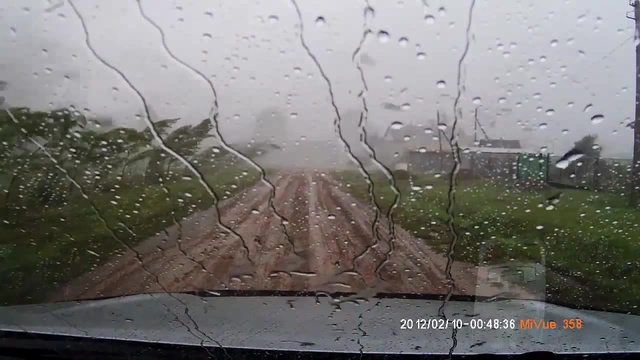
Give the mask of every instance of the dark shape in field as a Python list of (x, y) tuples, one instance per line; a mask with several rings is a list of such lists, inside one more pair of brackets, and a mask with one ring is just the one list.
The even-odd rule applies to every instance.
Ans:
[(383, 104), (384, 109), (394, 111), (402, 111), (402, 110), (401, 106), (390, 103), (389, 104), (388, 102)]
[(560, 158), (556, 163), (556, 167), (559, 168), (564, 169), (568, 167), (570, 163), (586, 155), (584, 153), (581, 149), (573, 148)]

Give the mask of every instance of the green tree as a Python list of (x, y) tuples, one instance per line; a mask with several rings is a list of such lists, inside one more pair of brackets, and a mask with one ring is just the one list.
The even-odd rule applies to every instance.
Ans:
[[(184, 125), (163, 136), (175, 119), (156, 122), (156, 130), (162, 139), (165, 145), (183, 157), (187, 158), (195, 155), (200, 148), (203, 141), (208, 138), (214, 136), (209, 133), (213, 127), (210, 119), (205, 119), (196, 125)], [(180, 161), (160, 147), (155, 147), (143, 151), (135, 155), (129, 162), (148, 160), (145, 173), (145, 181), (150, 184), (154, 184), (159, 183), (163, 173), (165, 178), (170, 175), (170, 170), (172, 165)], [(146, 130), (144, 135), (151, 136), (150, 131)], [(158, 123), (163, 124), (158, 127)]]

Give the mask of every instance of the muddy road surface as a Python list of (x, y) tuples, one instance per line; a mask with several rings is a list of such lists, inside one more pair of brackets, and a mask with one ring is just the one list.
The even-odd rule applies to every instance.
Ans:
[[(374, 230), (375, 209), (371, 204), (357, 200), (348, 191), (348, 186), (321, 172), (309, 170), (278, 173), (270, 178), (276, 189), (273, 198), (269, 187), (261, 182), (220, 203), (220, 219), (230, 232), (219, 226), (217, 213), (214, 208), (195, 214), (160, 234), (143, 241), (131, 251), (110, 260), (93, 271), (74, 280), (52, 295), (52, 301), (106, 297), (145, 293), (232, 289), (349, 292), (383, 292), (445, 294), (448, 288), (445, 275), (446, 257), (434, 251), (422, 241), (396, 225), (393, 236), (383, 213)], [(504, 286), (494, 286), (487, 278), (487, 271), (468, 264), (456, 262), (452, 269), (457, 294), (495, 296), (504, 292)], [(518, 297), (531, 298), (536, 296), (512, 286)]]

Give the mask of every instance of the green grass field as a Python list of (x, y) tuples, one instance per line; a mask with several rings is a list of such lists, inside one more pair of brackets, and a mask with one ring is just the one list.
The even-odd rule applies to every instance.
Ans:
[[(640, 292), (640, 211), (626, 207), (626, 198), (621, 194), (572, 190), (546, 189), (538, 192), (517, 190), (514, 186), (492, 184), (486, 180), (459, 181), (456, 188), (455, 227), (459, 236), (453, 259), (475, 263), (502, 263), (512, 261), (539, 261), (544, 256), (547, 270), (547, 296), (550, 301), (622, 311), (640, 312), (637, 306)], [(414, 176), (407, 180), (399, 180), (397, 184), (402, 194), (402, 203), (394, 212), (394, 221), (426, 241), (438, 251), (445, 252), (452, 237), (447, 226), (448, 182), (447, 177)], [(354, 172), (341, 172), (337, 176), (342, 180), (351, 184), (352, 193), (368, 202), (367, 185), (361, 176)], [(395, 198), (386, 179), (380, 174), (375, 174), (376, 196), (385, 212)], [(563, 191), (558, 201), (552, 208), (546, 198)], [(484, 241), (489, 251), (481, 260), (480, 246)]]
[[(163, 186), (124, 182), (112, 191), (90, 193), (89, 198), (101, 214), (103, 221), (92, 208), (91, 203), (76, 192), (67, 205), (55, 208), (30, 207), (26, 210), (2, 209), (4, 222), (0, 224), (0, 279), (5, 285), (0, 295), (0, 304), (4, 305), (43, 302), (51, 291), (71, 280), (95, 268), (113, 256), (126, 250), (114, 235), (130, 247), (174, 224), (172, 211), (178, 221), (200, 210), (207, 209), (213, 205), (213, 200), (204, 187), (195, 179), (184, 176), (167, 182), (168, 195)], [(229, 197), (258, 180), (259, 174), (254, 171), (248, 172), (235, 169), (204, 175), (221, 200)]]

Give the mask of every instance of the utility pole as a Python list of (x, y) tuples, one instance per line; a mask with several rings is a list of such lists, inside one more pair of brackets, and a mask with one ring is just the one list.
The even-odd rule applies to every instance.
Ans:
[[(636, 45), (635, 47), (636, 55), (636, 66), (635, 70), (636, 86), (636, 98), (635, 109), (634, 132), (634, 138), (633, 159), (631, 172), (630, 207), (637, 207), (640, 202), (639, 194), (640, 190), (640, 75), (639, 71), (640, 67), (640, 47)], [(640, 5), (638, 0), (629, 0), (629, 5), (634, 8), (634, 15), (631, 19), (635, 21), (635, 35), (636, 39), (640, 33)]]
[(475, 119), (474, 124), (474, 146), (477, 146), (478, 141), (477, 140), (477, 128), (478, 120), (477, 114), (478, 116), (478, 111), (479, 105), (475, 110), (475, 116), (474, 114)]
[(437, 122), (436, 126), (438, 130), (438, 136), (439, 148), (439, 152), (442, 153), (442, 146), (441, 135), (442, 131), (440, 128), (441, 125), (440, 120), (440, 113), (438, 109), (437, 114)]
[(443, 172), (443, 164), (442, 141), (441, 139), (442, 131), (440, 128), (440, 112), (438, 109), (437, 114), (437, 121), (436, 126), (438, 133), (439, 150), (438, 154), (439, 158), (439, 172)]

